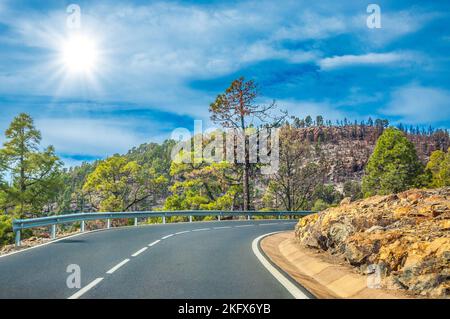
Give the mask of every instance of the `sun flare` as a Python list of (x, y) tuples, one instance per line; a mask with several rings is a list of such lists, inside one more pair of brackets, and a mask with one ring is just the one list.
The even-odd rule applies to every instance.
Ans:
[(98, 51), (94, 40), (86, 35), (79, 34), (73, 35), (63, 42), (61, 51), (62, 55), (62, 61), (66, 69), (71, 73), (91, 73), (95, 68), (98, 61)]

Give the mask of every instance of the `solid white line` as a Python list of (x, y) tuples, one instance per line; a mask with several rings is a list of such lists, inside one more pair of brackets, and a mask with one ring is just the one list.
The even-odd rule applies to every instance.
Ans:
[(133, 254), (132, 253), (132, 257), (136, 257), (137, 256), (149, 248), (147, 247), (145, 247), (139, 250)]
[(254, 225), (241, 225), (237, 226), (233, 226), (236, 228), (249, 227), (256, 226)]
[(191, 231), (193, 232), (200, 231), (204, 231), (212, 229), (210, 228), (203, 228), (199, 229), (195, 229)]
[(111, 274), (115, 272), (118, 269), (128, 262), (130, 261), (130, 259), (126, 259), (124, 260), (106, 272), (107, 274)]
[(167, 235), (161, 238), (163, 240), (171, 237), (175, 234), (171, 234)]
[(187, 233), (191, 231), (183, 231), (175, 233), (175, 235), (177, 235)]
[(103, 278), (99, 277), (101, 278), (97, 278), (93, 281), (69, 297), (67, 298), (70, 299), (77, 299), (80, 297), (95, 286), (103, 280)]
[(225, 226), (221, 227), (213, 227), (213, 229), (228, 229), (233, 227), (230, 226)]
[(262, 235), (254, 239), (252, 243), (252, 248), (253, 252), (266, 269), (280, 282), (280, 284), (284, 286), (292, 296), (296, 299), (311, 299), (290, 281), (278, 270), (262, 255), (259, 249), (258, 244), (261, 239), (269, 235), (274, 234), (279, 232), (272, 232), (267, 234)]
[(153, 242), (148, 245), (150, 247), (151, 247), (160, 242), (160, 240), (157, 240)]

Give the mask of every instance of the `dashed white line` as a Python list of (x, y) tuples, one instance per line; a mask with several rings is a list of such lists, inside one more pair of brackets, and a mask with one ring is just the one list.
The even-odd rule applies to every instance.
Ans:
[(107, 274), (111, 274), (113, 273), (128, 262), (131, 260), (127, 258), (127, 259), (124, 260), (106, 272)]
[(224, 226), (220, 227), (215, 227), (212, 229), (228, 229), (232, 227), (230, 226)]
[(243, 225), (233, 226), (237, 228), (249, 227), (256, 226), (252, 224), (253, 225)]
[(99, 277), (101, 278), (97, 278), (87, 285), (69, 297), (68, 299), (77, 299), (80, 297), (95, 286), (103, 280), (103, 278)]
[(187, 231), (181, 231), (174, 234), (177, 235), (186, 233), (191, 232), (189, 230)]
[(163, 240), (171, 237), (175, 234), (171, 234), (167, 235), (161, 238)]
[(264, 226), (273, 225), (282, 224), (280, 223), (265, 223), (263, 224), (259, 224), (259, 226)]
[(143, 247), (143, 248), (139, 250), (133, 254), (132, 253), (132, 257), (136, 257), (137, 256), (149, 248), (147, 247)]
[(162, 240), (157, 240), (153, 242), (148, 245), (150, 247), (154, 246), (155, 245), (161, 241)]
[(203, 228), (199, 229), (196, 229), (192, 230), (192, 232), (201, 231), (211, 230), (209, 229), (211, 228)]

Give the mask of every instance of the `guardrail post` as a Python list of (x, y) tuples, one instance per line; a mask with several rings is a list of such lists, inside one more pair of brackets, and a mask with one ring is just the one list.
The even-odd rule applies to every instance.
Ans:
[(51, 239), (55, 239), (56, 237), (56, 224), (52, 224), (54, 225), (51, 225)]
[(110, 229), (111, 225), (111, 220), (109, 219), (107, 219), (107, 229)]
[(162, 223), (165, 224), (166, 224), (166, 216), (163, 216), (162, 219)]
[(15, 245), (16, 247), (20, 247), (21, 245), (21, 232), (20, 230), (16, 230), (15, 237)]
[(217, 217), (218, 217), (218, 221), (221, 221), (221, 214), (219, 213)]
[(278, 218), (280, 221), (281, 217), (281, 214), (278, 214)]
[(189, 218), (189, 222), (192, 222), (192, 215), (190, 215)]
[(81, 232), (85, 232), (85, 221), (83, 220), (82, 219), (80, 228)]
[(138, 226), (138, 219), (136, 218), (134, 218), (134, 226)]
[(250, 220), (251, 218), (251, 216), (249, 215), (247, 215), (247, 220)]

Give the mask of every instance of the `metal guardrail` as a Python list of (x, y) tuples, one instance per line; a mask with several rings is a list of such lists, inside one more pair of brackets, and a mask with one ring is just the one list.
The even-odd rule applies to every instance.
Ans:
[(221, 211), (217, 210), (211, 211), (198, 211), (150, 211), (128, 212), (106, 212), (78, 213), (27, 219), (17, 219), (13, 220), (13, 230), (15, 234), (15, 240), (16, 246), (20, 246), (21, 238), (21, 230), (30, 228), (51, 226), (51, 238), (56, 239), (56, 226), (60, 224), (66, 224), (76, 222), (81, 222), (80, 232), (85, 232), (85, 222), (95, 220), (107, 220), (107, 228), (111, 228), (111, 219), (129, 219), (134, 218), (134, 225), (138, 226), (138, 219), (142, 218), (161, 217), (164, 225), (167, 217), (178, 216), (189, 217), (189, 221), (192, 222), (192, 216), (216, 216), (220, 221), (222, 217), (232, 217), (247, 216), (248, 221), (253, 216), (269, 216), (281, 218), (281, 216), (305, 216), (314, 213), (313, 211)]

